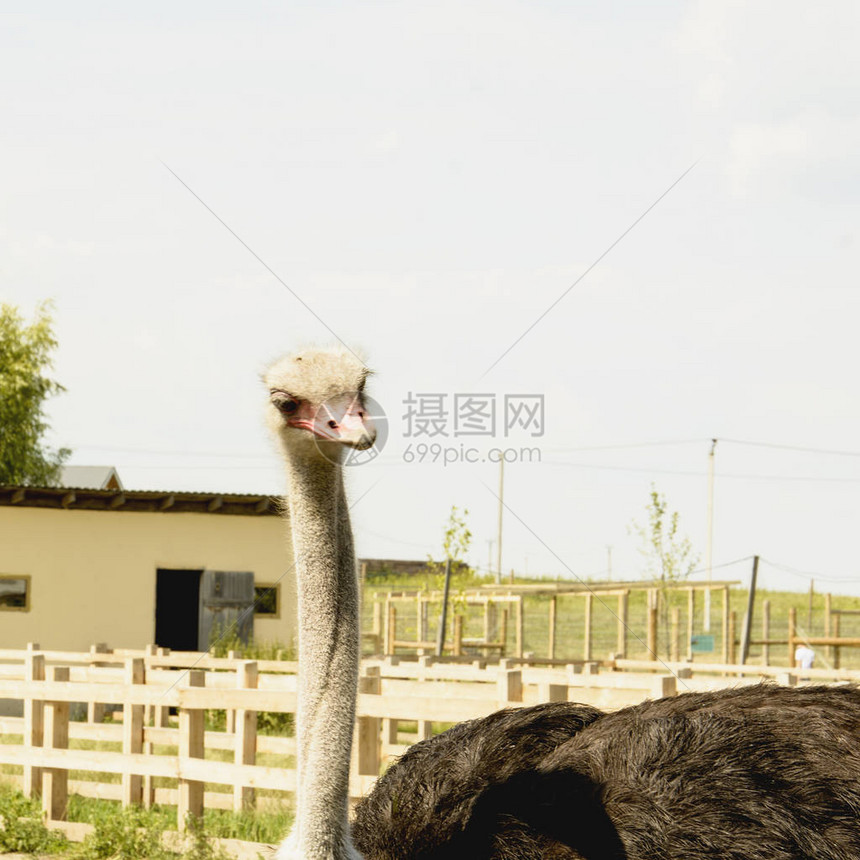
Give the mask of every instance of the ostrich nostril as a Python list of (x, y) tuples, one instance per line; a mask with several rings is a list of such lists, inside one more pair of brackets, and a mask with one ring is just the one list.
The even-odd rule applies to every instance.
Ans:
[(336, 429), (338, 425), (336, 421), (331, 419), (328, 423), (329, 428), (334, 429)]

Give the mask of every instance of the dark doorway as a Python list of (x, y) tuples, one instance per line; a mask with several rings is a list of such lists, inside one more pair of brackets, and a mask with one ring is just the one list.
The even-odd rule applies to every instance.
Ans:
[(200, 590), (202, 570), (171, 569), (158, 569), (156, 588), (155, 639), (156, 646), (169, 648), (176, 651), (194, 651), (198, 650)]

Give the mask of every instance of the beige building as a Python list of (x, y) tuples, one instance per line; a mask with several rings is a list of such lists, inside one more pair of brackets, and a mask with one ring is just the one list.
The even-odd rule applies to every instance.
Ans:
[(115, 648), (140, 648), (152, 643), (178, 650), (205, 648), (214, 630), (235, 629), (260, 641), (292, 642), (294, 634), (295, 583), (288, 529), (278, 513), (278, 500), (267, 496), (130, 491), (121, 489), (92, 489), (0, 487), (0, 648), (20, 648), (33, 641), (48, 650), (85, 650), (98, 641)]

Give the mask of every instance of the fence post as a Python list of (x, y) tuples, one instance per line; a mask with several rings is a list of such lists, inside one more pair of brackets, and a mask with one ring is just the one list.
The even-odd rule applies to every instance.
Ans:
[(728, 639), (729, 617), (729, 589), (726, 585), (722, 590), (722, 664), (728, 663), (728, 654), (729, 650)]
[(672, 607), (671, 612), (670, 649), (670, 661), (675, 662), (679, 662), (679, 658), (680, 650), (679, 646), (680, 624), (680, 607)]
[(661, 675), (656, 677), (652, 683), (652, 689), (650, 690), (654, 699), (677, 695), (677, 684), (675, 675)]
[(515, 669), (501, 669), (498, 681), (498, 694), (500, 702), (503, 706), (511, 702), (523, 702), (523, 689), (522, 674), (521, 670)]
[(685, 659), (689, 662), (693, 661), (692, 642), (694, 631), (695, 603), (695, 588), (691, 587), (688, 590), (687, 632), (686, 636)]
[(388, 754), (388, 747), (398, 744), (399, 738), (398, 734), (399, 724), (397, 719), (387, 718), (382, 719), (382, 734), (385, 747), (384, 753)]
[[(235, 734), (236, 730), (236, 710), (228, 708), (229, 709), (225, 709), (225, 734)], [(227, 653), (227, 659), (234, 661), (238, 661), (239, 659), (238, 651), (230, 649)], [(238, 666), (236, 672), (239, 672)]]
[(586, 662), (592, 660), (592, 631), (593, 609), (593, 594), (589, 592), (585, 594), (584, 619), (584, 635), (583, 658)]
[(768, 666), (770, 662), (770, 614), (771, 604), (769, 598), (763, 602), (762, 611), (762, 637), (763, 643), (762, 647), (763, 665)]
[(540, 702), (557, 702), (568, 701), (568, 686), (564, 684), (546, 683), (540, 683), (537, 688)]
[[(100, 723), (104, 721), (105, 711), (106, 711), (104, 703), (88, 702), (88, 716), (87, 718), (89, 723)], [(106, 654), (109, 650), (106, 643), (97, 643), (90, 646), (90, 654)], [(104, 665), (103, 663), (95, 661), (90, 661), (89, 666), (96, 667)]]
[[(386, 745), (398, 745), (398, 739), (399, 722), (396, 718), (382, 718), (382, 725), (383, 737)], [(432, 657), (426, 655), (418, 656), (418, 669), (417, 680), (426, 680), (426, 674), (427, 670), (432, 664)]]
[(524, 622), (523, 599), (522, 595), (518, 595), (515, 603), (516, 611), (516, 646), (515, 655), (518, 659), (523, 657), (524, 637)]
[[(141, 801), (144, 807), (150, 809), (154, 803), (154, 786), (153, 777), (149, 774), (145, 774), (142, 780)], [(147, 704), (144, 708), (144, 738), (146, 727), (156, 724), (157, 705)], [(154, 644), (148, 644), (145, 650), (145, 675), (152, 669), (152, 658), (158, 656), (158, 647)], [(151, 741), (144, 740), (142, 753), (150, 756), (153, 752), (153, 745)]]
[(797, 612), (795, 607), (789, 607), (788, 630), (788, 665), (793, 668), (795, 664), (794, 654), (796, 637), (796, 614)]
[[(169, 727), (169, 714), (170, 710), (169, 706), (156, 705), (155, 709), (154, 720), (154, 726), (165, 728)], [(170, 655), (170, 648), (159, 647), (157, 650), (157, 657), (166, 657)]]
[(463, 628), (464, 616), (460, 614), (454, 615), (454, 634), (453, 655), (457, 657), (462, 656), (463, 650)]
[[(204, 710), (181, 707), (179, 711), (179, 763), (181, 772), (184, 759), (204, 757)], [(184, 832), (188, 814), (198, 818), (203, 816), (204, 798), (204, 783), (200, 781), (180, 778), (179, 783), (179, 795), (177, 812), (179, 832)], [(189, 670), (185, 686), (192, 687), (205, 687), (205, 672), (201, 670)]]
[[(381, 765), (381, 719), (377, 717), (358, 716), (357, 721), (355, 748), (356, 750), (355, 763), (358, 775), (378, 776)], [(381, 695), (381, 675), (379, 666), (366, 667), (365, 673), (359, 678), (358, 690), (360, 694)]]
[(617, 640), (616, 651), (619, 658), (623, 659), (627, 657), (628, 612), (629, 594), (629, 590), (625, 590), (618, 595), (618, 617)]
[[(151, 668), (151, 658), (157, 655), (157, 646), (154, 644), (149, 644), (144, 648), (145, 671), (147, 674)], [(144, 708), (144, 725), (148, 726), (152, 724), (154, 719), (154, 706), (148, 703)]]
[(416, 597), (416, 644), (417, 653), (423, 653), (423, 643), (427, 641), (428, 636), (427, 623), (427, 616), (425, 610), (425, 602), (421, 593), (419, 592)]
[[(497, 606), (491, 598), (487, 598), (484, 604), (484, 640), (488, 643), (493, 643), (497, 642), (499, 637), (498, 626), (498, 615)], [(487, 657), (491, 652), (487, 648)]]
[(507, 607), (502, 609), (501, 618), (501, 624), (500, 641), (501, 645), (500, 650), (500, 659), (505, 657), (507, 653), (507, 636), (509, 611)]
[[(40, 700), (34, 700), (28, 696), (24, 700), (24, 746), (31, 749), (43, 746), (44, 714), (44, 702)], [(25, 659), (25, 681), (45, 681), (45, 655), (34, 653), (39, 647), (37, 643), (28, 643)], [(23, 767), (23, 792), (27, 797), (36, 798), (41, 795), (42, 781), (42, 772), (40, 768), (28, 764)]]
[(379, 654), (382, 650), (382, 630), (383, 626), (382, 621), (382, 604), (375, 598), (372, 607), (372, 625), (373, 647), (373, 654)]
[[(234, 760), (236, 764), (256, 764), (257, 730), (257, 711), (242, 708), (235, 710), (235, 753)], [(242, 661), (237, 668), (236, 676), (238, 689), (256, 689), (258, 685), (258, 665), (256, 661)], [(234, 811), (239, 812), (254, 808), (256, 796), (253, 788), (236, 784), (234, 788)]]
[[(68, 771), (60, 768), (43, 768), (42, 773), (42, 806), (43, 812), (48, 820), (65, 820), (68, 801)], [(68, 749), (69, 727), (69, 703), (62, 701), (45, 701), (44, 706), (44, 748)], [(68, 682), (70, 675), (68, 667), (49, 667), (47, 671), (47, 680), (52, 683)]]
[[(835, 614), (832, 619), (832, 635), (836, 638), (840, 638), (841, 620), (841, 615)], [(833, 645), (832, 662), (834, 669), (840, 669), (840, 655), (841, 653), (839, 645)]]
[[(143, 741), (144, 705), (125, 703), (123, 707), (123, 755), (143, 753)], [(141, 804), (143, 800), (143, 782), (141, 776), (133, 773), (122, 773), (122, 803), (124, 807)], [(145, 663), (143, 658), (130, 658), (126, 660), (124, 683), (129, 686), (145, 684)]]
[(648, 595), (647, 638), (648, 659), (654, 661), (658, 659), (658, 622), (657, 593), (653, 590), (649, 590)]
[(727, 659), (728, 664), (736, 665), (736, 636), (737, 612), (733, 609), (729, 614), (729, 620), (727, 638), (727, 646), (728, 650)]
[(385, 655), (392, 655), (395, 653), (394, 644), (396, 637), (396, 607), (393, 602), (388, 602), (386, 633)]

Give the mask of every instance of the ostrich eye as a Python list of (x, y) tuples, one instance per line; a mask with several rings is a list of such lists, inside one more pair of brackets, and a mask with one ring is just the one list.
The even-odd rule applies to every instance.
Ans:
[(276, 407), (284, 414), (289, 415), (294, 414), (297, 410), (299, 405), (297, 401), (292, 399), (288, 399), (286, 400), (280, 400), (276, 402)]

